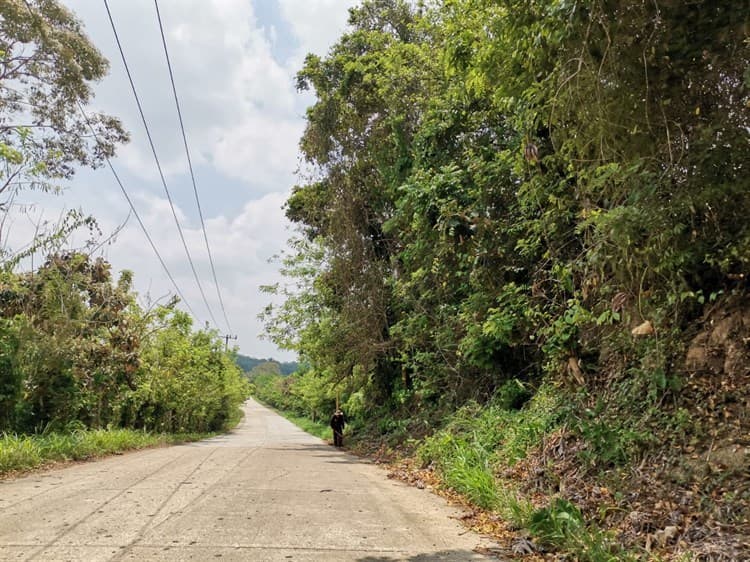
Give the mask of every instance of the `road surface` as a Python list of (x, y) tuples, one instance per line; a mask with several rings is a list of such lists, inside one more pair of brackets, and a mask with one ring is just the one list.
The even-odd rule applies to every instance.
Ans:
[(388, 479), (382, 469), (338, 450), (299, 430), (288, 421), (253, 401), (246, 403), (246, 419), (232, 433), (198, 443), (141, 451), (40, 473), (13, 480), (0, 481), (0, 560), (68, 560), (81, 561), (140, 560), (181, 561), (185, 560), (336, 561), (382, 562), (395, 560), (428, 561), (447, 560), (459, 562), (488, 559), (474, 552), (474, 547), (488, 542), (462, 528), (451, 516), (457, 514), (443, 500), (429, 493)]

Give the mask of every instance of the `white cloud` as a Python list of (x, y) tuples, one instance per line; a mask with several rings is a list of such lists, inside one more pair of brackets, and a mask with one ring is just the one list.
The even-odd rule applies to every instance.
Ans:
[[(212, 218), (206, 222), (207, 235), (212, 242), (212, 254), (218, 280), (221, 284), (222, 296), (233, 331), (241, 336), (239, 342), (242, 348), (264, 356), (281, 356), (270, 342), (259, 342), (256, 337), (263, 331), (257, 316), (268, 297), (259, 294), (259, 286), (274, 283), (281, 279), (276, 264), (269, 261), (289, 235), (283, 215), (282, 207), (285, 197), (283, 193), (270, 193), (258, 199), (247, 201), (236, 217), (230, 218), (223, 215)], [(197, 324), (202, 325), (209, 317), (181, 245), (175, 233), (170, 209), (164, 200), (141, 194), (137, 198), (137, 206), (147, 209), (141, 216), (153, 240), (191, 308), (197, 315)], [(143, 299), (153, 299), (175, 291), (144, 237), (136, 221), (131, 219), (114, 244), (103, 249), (104, 254), (119, 269), (129, 269), (136, 272), (136, 285)], [(182, 228), (199, 274), (205, 295), (220, 327), (225, 330), (223, 318), (200, 228)], [(108, 232), (117, 226), (117, 220), (106, 218), (100, 220), (103, 231)]]
[(333, 42), (343, 31), (348, 20), (348, 9), (360, 2), (353, 0), (279, 0), (280, 7), (285, 18), (290, 24), (300, 44), (300, 51), (303, 56), (310, 52), (320, 55), (325, 55)]
[[(311, 100), (294, 92), (294, 76), (307, 52), (324, 54), (344, 29), (353, 0), (278, 0), (278, 12), (286, 22), (259, 21), (251, 0), (159, 0), (160, 7), (193, 160), (197, 170), (202, 202), (213, 210), (205, 219), (218, 279), (229, 317), (242, 351), (259, 356), (291, 357), (257, 337), (261, 330), (257, 315), (269, 300), (258, 288), (281, 280), (276, 264), (268, 264), (268, 258), (280, 252), (290, 234), (282, 209), (298, 163), (298, 141), (304, 126), (303, 102)], [(174, 105), (152, 0), (109, 2), (173, 196), (185, 236), (210, 305), (223, 330), (223, 322), (203, 238), (197, 219)], [(202, 324), (207, 316), (165, 198), (102, 2), (63, 0), (82, 19), (86, 31), (111, 63), (110, 75), (96, 86), (96, 108), (121, 118), (132, 134), (132, 144), (120, 148), (115, 163), (159, 251)], [(61, 207), (85, 209), (96, 216), (106, 237), (125, 217), (129, 209), (107, 170), (79, 173), (70, 189), (59, 200), (45, 200), (47, 218), (55, 219)], [(174, 290), (136, 222), (132, 217), (115, 242), (100, 249), (116, 270), (129, 269), (135, 272), (135, 289), (156, 298)], [(292, 53), (292, 49), (273, 49), (280, 44), (295, 45), (295, 54), (289, 59), (274, 58), (274, 52)], [(19, 218), (13, 226), (19, 234), (29, 235), (30, 221)], [(79, 244), (86, 235), (76, 235)]]
[[(194, 164), (216, 165), (220, 172), (248, 180), (259, 175), (267, 180), (253, 188), (267, 191), (289, 187), (274, 185), (274, 178), (287, 183), (296, 163), (294, 148), (285, 152), (286, 158), (268, 158), (227, 146), (226, 139), (244, 137), (235, 131), (266, 129), (269, 121), (295, 120), (295, 98), (292, 79), (284, 68), (273, 59), (269, 36), (254, 17), (251, 0), (163, 0), (160, 5), (173, 70)], [(164, 171), (168, 177), (184, 173), (186, 166), (176, 112), (152, 2), (140, 0), (134, 2), (111, 4), (114, 19)], [(95, 41), (112, 63), (111, 73), (97, 90), (96, 106), (121, 117), (133, 135), (133, 143), (121, 150), (119, 161), (139, 177), (152, 181), (158, 177), (137, 109), (104, 11), (83, 0), (70, 1), (70, 5), (86, 20), (87, 29), (96, 28)], [(286, 140), (295, 148), (297, 142), (291, 137)], [(257, 170), (251, 174), (244, 172), (248, 169)], [(250, 162), (241, 159), (254, 156)]]
[(298, 154), (297, 141), (304, 127), (300, 121), (285, 120), (259, 115), (253, 120), (253, 125), (232, 127), (221, 131), (216, 144), (217, 149), (214, 162), (218, 168), (231, 176), (240, 178), (263, 191), (281, 187), (286, 188), (291, 184)]

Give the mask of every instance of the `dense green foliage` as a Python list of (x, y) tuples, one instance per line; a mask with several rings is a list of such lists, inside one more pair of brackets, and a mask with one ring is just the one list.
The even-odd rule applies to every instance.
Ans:
[[(679, 393), (685, 384), (684, 355), (692, 324), (719, 300), (746, 295), (750, 261), (750, 143), (750, 5), (747, 1), (645, 2), (638, 0), (439, 0), (414, 4), (403, 0), (366, 0), (351, 12), (349, 28), (325, 57), (307, 56), (297, 86), (316, 95), (300, 145), (309, 167), (287, 202), (287, 216), (300, 227), (283, 266), (292, 283), (267, 289), (286, 297), (284, 305), (266, 310), (269, 335), (310, 363), (318, 394), (356, 400), (360, 414), (388, 434), (425, 423), (434, 430), (458, 407), (471, 412), (471, 430), (451, 426), (428, 442), (424, 451), (452, 483), (484, 506), (498, 505), (495, 477), (555, 429), (571, 433), (582, 466), (604, 471), (631, 464), (657, 443), (680, 439), (676, 427), (687, 427)], [(559, 516), (582, 528), (574, 507), (558, 502), (536, 517), (537, 534), (575, 543), (571, 529), (544, 529)], [(310, 409), (303, 378), (275, 385), (275, 402), (299, 410)], [(526, 392), (508, 412), (495, 408), (510, 384), (520, 384)], [(561, 406), (547, 417), (535, 410), (540, 392), (556, 394)], [(605, 560), (607, 537), (599, 537)], [(480, 431), (484, 418), (493, 431)]]
[[(113, 280), (110, 264), (81, 251), (63, 250), (72, 232), (85, 225), (96, 235), (95, 219), (73, 210), (48, 228), (38, 223), (35, 237), (16, 252), (6, 242), (13, 220), (7, 220), (12, 204), (22, 203), (25, 189), (58, 190), (57, 180), (73, 178), (77, 166), (97, 167), (114, 154), (115, 145), (128, 139), (117, 118), (82, 110), (92, 99), (92, 84), (104, 76), (109, 65), (83, 31), (76, 17), (56, 0), (0, 2), (0, 215), (0, 237), (4, 243), (0, 253), (0, 433), (67, 432), (81, 429), (130, 428), (171, 432), (205, 432), (219, 430), (238, 420), (240, 404), (248, 393), (248, 384), (213, 330), (193, 331), (190, 317), (176, 309), (176, 302), (146, 310), (139, 306), (131, 287), (132, 275), (125, 271)], [(49, 256), (39, 268), (28, 258), (40, 254)], [(82, 441), (78, 446), (83, 456), (87, 449)], [(18, 436), (24, 447), (32, 442)]]
[[(704, 2), (682, 3), (452, 0), (415, 6), (400, 0), (369, 0), (351, 12), (350, 29), (324, 58), (310, 55), (298, 76), (299, 88), (315, 92), (301, 146), (310, 168), (305, 182), (295, 188), (287, 204), (287, 216), (301, 227), (284, 266), (294, 286), (269, 288), (287, 296), (285, 305), (267, 310), (268, 330), (278, 343), (296, 349), (330, 393), (364, 393), (367, 409), (435, 409), (491, 397), (508, 379), (537, 383), (544, 377), (591, 391), (622, 376), (652, 377), (643, 383), (659, 396), (673, 388), (674, 358), (680, 347), (679, 333), (706, 303), (725, 291), (742, 291), (750, 254), (747, 138), (749, 93), (748, 2)], [(640, 324), (645, 337), (631, 337), (631, 329)]]
[(144, 311), (137, 305), (130, 284), (130, 273), (124, 272), (116, 283), (111, 279), (110, 266), (102, 259), (93, 260), (83, 253), (54, 254), (36, 272), (24, 274), (4, 273), (0, 279), (0, 298), (3, 306), (0, 316), (0, 338), (3, 348), (0, 382), (2, 409), (0, 430), (28, 432), (47, 428), (92, 427), (130, 427), (167, 431), (213, 431), (237, 420), (239, 404), (244, 400), (247, 390), (239, 369), (225, 352), (218, 334), (211, 331), (192, 332), (190, 318), (170, 305)]

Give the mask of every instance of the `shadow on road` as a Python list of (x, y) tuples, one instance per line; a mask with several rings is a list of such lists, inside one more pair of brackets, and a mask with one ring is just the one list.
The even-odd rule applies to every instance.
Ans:
[(324, 444), (312, 444), (308, 445), (285, 446), (267, 447), (268, 450), (285, 451), (295, 451), (306, 452), (317, 451), (332, 454), (341, 452), (332, 446)]
[(392, 562), (396, 561), (421, 562), (465, 562), (473, 559), (477, 559), (477, 553), (467, 550), (446, 550), (435, 553), (415, 555), (407, 558), (386, 556), (366, 556), (362, 558), (358, 558), (356, 562)]
[(313, 445), (302, 445), (291, 447), (279, 446), (281, 447), (269, 447), (266, 449), (282, 452), (288, 452), (292, 451), (310, 455), (315, 457), (329, 459), (325, 462), (337, 464), (349, 464), (353, 465), (364, 464), (373, 464), (368, 460), (355, 457), (330, 445), (321, 445), (315, 444)]
[[(309, 453), (314, 452), (324, 453), (326, 455), (333, 455), (337, 456), (346, 455), (352, 455), (344, 449), (340, 449), (328, 444), (312, 444), (308, 445), (283, 446), (268, 447), (269, 450), (284, 451), (296, 451)], [(361, 460), (364, 462), (370, 462), (365, 459)]]

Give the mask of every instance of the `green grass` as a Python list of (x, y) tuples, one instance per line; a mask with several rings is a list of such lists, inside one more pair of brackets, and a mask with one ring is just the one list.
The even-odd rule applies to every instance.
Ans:
[(303, 416), (299, 416), (291, 413), (277, 410), (278, 413), (297, 426), (304, 431), (322, 439), (332, 439), (332, 431), (327, 422), (315, 421)]
[(3, 433), (0, 437), (0, 475), (26, 471), (56, 462), (75, 461), (99, 457), (129, 450), (193, 441), (208, 437), (208, 434), (156, 434), (130, 429), (101, 429), (97, 430), (78, 430), (68, 433), (59, 433), (53, 432), (34, 435), (22, 435)]
[(500, 491), (491, 469), (491, 453), (477, 438), (477, 434), (457, 436), (448, 432), (441, 432), (427, 439), (418, 451), (418, 456), (423, 465), (432, 463), (437, 469), (445, 485), (460, 493), (477, 505), (486, 509), (495, 509), (499, 507)]
[(510, 409), (500, 400), (484, 405), (473, 403), (462, 408), (453, 415), (444, 428), (425, 440), (418, 451), (418, 455), (423, 464), (434, 464), (441, 473), (459, 472), (474, 473), (461, 467), (477, 467), (491, 475), (496, 466), (511, 466), (526, 456), (528, 451), (538, 445), (545, 434), (554, 429), (559, 422), (560, 404), (552, 388), (544, 386), (520, 409)]
[(470, 404), (455, 413), (443, 429), (423, 441), (417, 451), (417, 456), (423, 466), (432, 465), (445, 486), (465, 496), (471, 503), (499, 514), (518, 528), (527, 529), (538, 542), (546, 547), (564, 552), (583, 562), (607, 562), (635, 560), (635, 555), (622, 549), (611, 535), (601, 530), (593, 523), (587, 523), (576, 506), (558, 497), (545, 509), (535, 509), (529, 501), (518, 494), (511, 484), (496, 476), (505, 467), (511, 467), (541, 443), (542, 438), (561, 423), (561, 407), (553, 388), (542, 386), (522, 408), (517, 409), (502, 396), (486, 405)]
[(620, 546), (612, 533), (608, 533), (600, 529), (594, 524), (586, 524), (580, 510), (573, 503), (561, 498), (555, 498), (547, 507), (537, 510), (532, 514), (526, 526), (535, 538), (541, 545), (562, 550), (568, 554), (572, 554), (579, 562), (612, 562), (627, 561), (634, 562), (639, 559), (635, 553), (627, 551)]
[(551, 430), (557, 422), (559, 405), (551, 389), (543, 387), (519, 410), (514, 407), (515, 401), (502, 394), (497, 399), (486, 405), (470, 404), (455, 413), (442, 430), (424, 440), (416, 452), (422, 466), (433, 465), (446, 486), (463, 495), (477, 506), (498, 512), (520, 527), (525, 526), (533, 510), (531, 505), (495, 476), (499, 468), (511, 466), (526, 456), (527, 452), (538, 444), (545, 433)]

